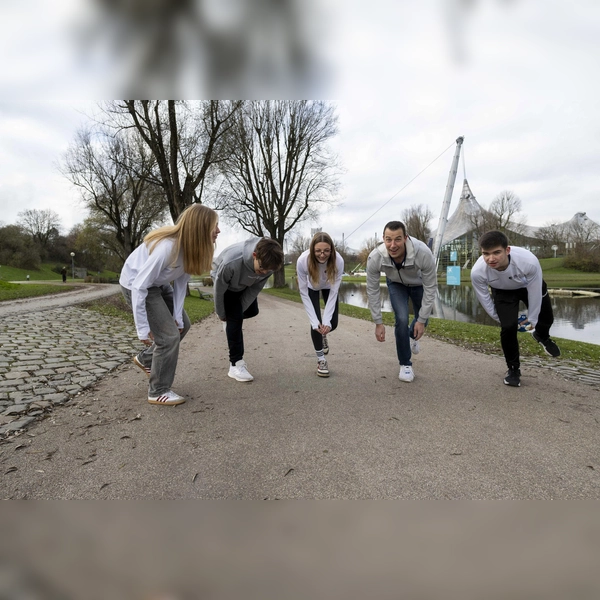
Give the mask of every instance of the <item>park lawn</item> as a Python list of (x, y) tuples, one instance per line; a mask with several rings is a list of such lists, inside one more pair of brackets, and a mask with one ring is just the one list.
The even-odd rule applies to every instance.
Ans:
[[(426, 334), (430, 337), (488, 354), (502, 354), (499, 336), (499, 326), (491, 326), (432, 318), (428, 324)], [(555, 337), (561, 349), (563, 358), (580, 361), (595, 369), (600, 368), (600, 345), (585, 343)], [(521, 356), (546, 356), (542, 348), (529, 334), (523, 333), (520, 339)], [(339, 313), (351, 317), (371, 321), (371, 315), (369, 309), (354, 306), (349, 304), (339, 303)], [(301, 302), (299, 293), (287, 288), (270, 288), (263, 291), (278, 297), (294, 301)], [(382, 312), (384, 324), (394, 326), (394, 315), (390, 312)]]
[(0, 266), (0, 280), (9, 281), (26, 281), (28, 274), (31, 281), (49, 281), (54, 280), (62, 282), (62, 277), (60, 273), (55, 273), (52, 269), (57, 263), (46, 263), (41, 265), (39, 270), (29, 269), (22, 269), (4, 265)]
[[(7, 281), (26, 281), (29, 274), (31, 281), (50, 281), (55, 280), (62, 283), (62, 275), (51, 270), (59, 263), (51, 262), (51, 263), (42, 263), (39, 270), (27, 269), (22, 269), (4, 265), (0, 266), (0, 280)], [(102, 271), (99, 276), (108, 280), (113, 280), (118, 279), (118, 273), (110, 271)], [(73, 281), (71, 277), (71, 266), (67, 263), (68, 278), (68, 282)], [(89, 272), (91, 276), (98, 277), (96, 273)], [(75, 279), (74, 282), (81, 282), (81, 279)]]
[[(121, 293), (80, 304), (77, 306), (111, 317), (117, 317), (128, 321), (133, 327), (134, 323), (133, 315), (131, 310), (127, 305)], [(199, 322), (214, 312), (214, 304), (212, 300), (206, 300), (198, 296), (197, 290), (192, 290), (190, 296), (187, 296), (184, 302), (184, 307), (192, 324)]]
[(17, 299), (55, 294), (67, 292), (76, 288), (65, 284), (58, 285), (42, 284), (15, 284), (0, 280), (0, 301), (12, 300)]

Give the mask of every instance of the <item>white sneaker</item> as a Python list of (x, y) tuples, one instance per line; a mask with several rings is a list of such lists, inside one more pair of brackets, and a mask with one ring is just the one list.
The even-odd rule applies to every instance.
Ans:
[(401, 366), (400, 368), (399, 377), (400, 381), (408, 382), (412, 382), (414, 379), (414, 374), (413, 370), (411, 366)]
[(323, 335), (323, 352), (326, 356), (329, 352), (329, 347), (327, 337), (326, 335)]
[(238, 360), (235, 365), (230, 365), (228, 376), (238, 381), (243, 382), (248, 382), (253, 381), (253, 377), (248, 371), (244, 360)]
[(327, 361), (324, 359), (319, 361), (318, 360), (317, 375), (321, 377), (329, 377), (329, 373)]
[(411, 353), (415, 355), (419, 354), (420, 350), (420, 346), (419, 341), (412, 338), (410, 338), (410, 345)]
[(170, 389), (169, 391), (164, 394), (154, 397), (148, 397), (148, 401), (150, 404), (171, 405), (176, 405), (181, 404), (185, 402), (185, 398), (179, 395)]

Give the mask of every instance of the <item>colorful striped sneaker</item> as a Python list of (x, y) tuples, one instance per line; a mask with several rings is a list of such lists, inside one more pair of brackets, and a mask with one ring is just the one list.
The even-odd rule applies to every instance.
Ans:
[(185, 398), (179, 395), (170, 389), (169, 391), (165, 393), (155, 397), (148, 397), (148, 401), (150, 404), (167, 405), (171, 406), (181, 404), (185, 402)]
[(151, 369), (143, 365), (136, 355), (133, 359), (134, 364), (140, 368), (147, 376), (149, 378), (151, 373)]

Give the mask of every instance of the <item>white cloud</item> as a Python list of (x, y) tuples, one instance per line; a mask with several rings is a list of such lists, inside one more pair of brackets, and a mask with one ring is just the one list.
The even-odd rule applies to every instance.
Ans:
[[(355, 248), (412, 204), (426, 204), (438, 216), (444, 194), (456, 136), (466, 136), (455, 189), (453, 208), (460, 193), (464, 163), (471, 188), (480, 203), (487, 205), (500, 190), (511, 189), (521, 198), (530, 225), (541, 225), (550, 220), (566, 220), (579, 210), (600, 221), (598, 198), (600, 187), (600, 129), (598, 68), (600, 59), (600, 5), (594, 0), (579, 0), (576, 4), (555, 0), (474, 0), (470, 4), (453, 0), (430, 0), (419, 3), (387, 0), (350, 0), (326, 5), (332, 24), (322, 49), (333, 67), (329, 72), (329, 96), (338, 106), (340, 133), (334, 143), (345, 168), (340, 206), (325, 213), (318, 224), (338, 239), (349, 234), (385, 203), (390, 202), (350, 237), (349, 243)], [(54, 169), (82, 119), (75, 109), (83, 104), (69, 99), (78, 88), (89, 95), (88, 79), (79, 71), (69, 80), (65, 70), (77, 68), (77, 56), (65, 56), (63, 44), (45, 45), (38, 41), (25, 50), (24, 63), (17, 69), (11, 61), (2, 76), (4, 91), (23, 85), (26, 92), (34, 90), (37, 79), (42, 81), (42, 90), (64, 90), (63, 102), (11, 102), (0, 105), (0, 199), (3, 221), (12, 222), (19, 210), (52, 204), (68, 227), (83, 217), (75, 193)], [(398, 192), (449, 145), (449, 150), (398, 195)], [(232, 229), (220, 236), (223, 241), (247, 236)], [(48, 28), (33, 21), (30, 39)], [(306, 234), (315, 223), (306, 223), (301, 231)], [(48, 5), (40, 5), (40, 14), (46, 14)], [(49, 49), (41, 58), (40, 49)]]

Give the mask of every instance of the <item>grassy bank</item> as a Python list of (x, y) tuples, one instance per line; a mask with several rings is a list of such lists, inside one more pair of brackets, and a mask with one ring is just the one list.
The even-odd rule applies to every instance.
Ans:
[[(499, 337), (499, 327), (482, 325), (439, 319), (430, 319), (426, 334), (430, 337), (455, 344), (459, 346), (488, 354), (502, 355)], [(562, 351), (563, 358), (581, 361), (595, 369), (600, 368), (600, 345), (556, 338)], [(523, 333), (520, 338), (521, 356), (546, 356), (539, 344), (535, 342), (529, 334)], [(339, 308), (340, 313), (355, 318), (371, 321), (370, 310), (347, 304), (340, 303)], [(269, 288), (265, 293), (297, 302), (301, 302), (299, 293), (288, 288), (277, 289)], [(383, 320), (386, 325), (394, 326), (394, 317), (392, 313), (383, 312)]]
[[(26, 281), (28, 274), (31, 281), (53, 281), (62, 282), (62, 275), (51, 270), (59, 263), (54, 262), (42, 264), (38, 270), (28, 269), (22, 269), (4, 265), (0, 266), (0, 280), (7, 281)], [(99, 274), (90, 272), (90, 276), (108, 279), (118, 279), (118, 274), (111, 271), (104, 271)], [(71, 274), (71, 266), (70, 263), (66, 265), (68, 273), (68, 283), (73, 281)], [(82, 279), (75, 279), (76, 282), (82, 282)]]
[(15, 284), (0, 280), (0, 302), (3, 301), (62, 293), (73, 290), (75, 288), (66, 284), (57, 285), (39, 284)]
[[(79, 307), (94, 311), (107, 316), (120, 318), (129, 322), (133, 328), (134, 322), (131, 310), (125, 302), (121, 294), (115, 294), (115, 295), (80, 304)], [(191, 295), (185, 298), (184, 307), (192, 324), (197, 323), (214, 312), (214, 305), (212, 300), (205, 300), (201, 298), (196, 290), (193, 290)]]

